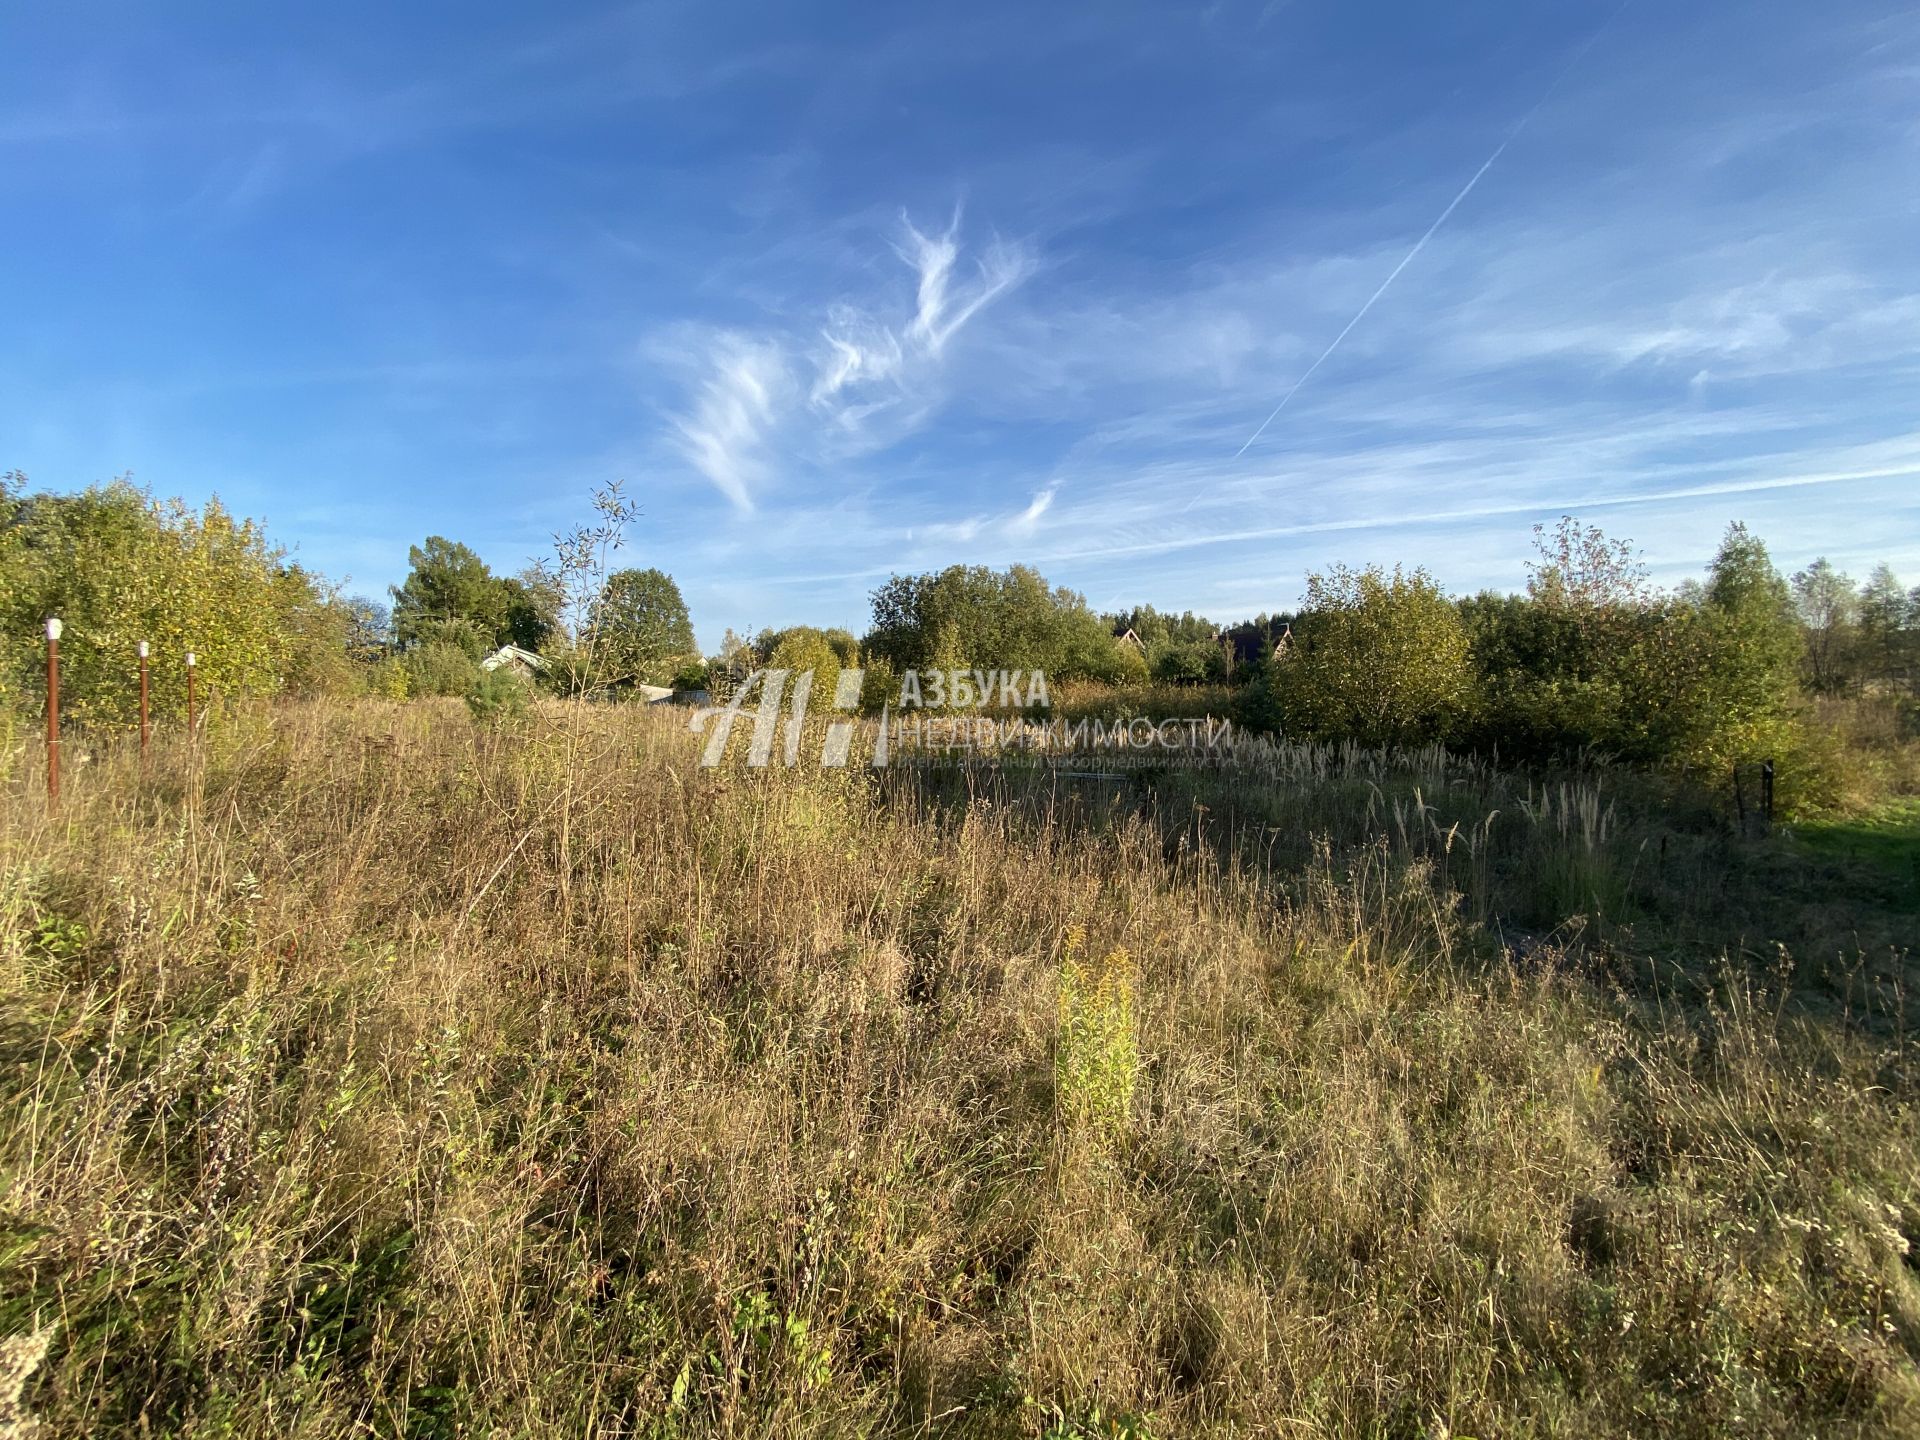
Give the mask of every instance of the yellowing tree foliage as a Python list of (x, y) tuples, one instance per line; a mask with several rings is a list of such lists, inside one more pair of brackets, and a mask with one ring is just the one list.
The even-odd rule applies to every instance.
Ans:
[(112, 728), (132, 723), (137, 713), (137, 643), (150, 642), (151, 708), (160, 717), (185, 709), (185, 653), (196, 652), (200, 693), (207, 697), (269, 694), (291, 686), (310, 693), (341, 681), (328, 664), (343, 628), (328, 617), (337, 606), (328, 587), (283, 558), (253, 521), (235, 519), (216, 499), (197, 511), (179, 500), (157, 501), (123, 479), (72, 495), (6, 496), (0, 519), (0, 631), (5, 633), (5, 685), (28, 703), (39, 703), (44, 687), (42, 630), (46, 617), (57, 615), (66, 623), (61, 643), (63, 712), (78, 723)]
[(1310, 574), (1292, 653), (1273, 670), (1285, 728), (1308, 735), (1353, 738), (1375, 745), (1420, 743), (1445, 736), (1470, 704), (1472, 676), (1467, 635), (1458, 610), (1424, 570), (1336, 567), (1326, 574)]

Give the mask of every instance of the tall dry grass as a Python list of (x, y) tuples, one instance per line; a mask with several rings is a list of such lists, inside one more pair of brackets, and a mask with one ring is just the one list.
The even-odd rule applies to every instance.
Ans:
[(1010, 768), (943, 774), (705, 770), (676, 722), (634, 711), (543, 711), (525, 728), (475, 727), (458, 708), (365, 706), (232, 714), (192, 753), (169, 741), (145, 775), (126, 748), (102, 746), (49, 815), (23, 765), (0, 816), (0, 1331), (34, 1359), (22, 1403), (53, 1434), (314, 1435), (1905, 1435), (1920, 1421), (1920, 1156), (1903, 1008), (1907, 958), (1858, 911), (1838, 930), (1815, 896), (1770, 887), (1764, 848), (1661, 823), (1581, 778), (1550, 792), (1444, 756), (1262, 745), (1225, 770), (1092, 783)]

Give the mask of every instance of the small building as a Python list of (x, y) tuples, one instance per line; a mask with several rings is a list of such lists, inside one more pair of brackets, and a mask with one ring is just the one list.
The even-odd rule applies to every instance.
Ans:
[(480, 668), (489, 673), (506, 666), (521, 678), (530, 681), (537, 675), (546, 672), (549, 668), (548, 662), (535, 653), (508, 643), (480, 661)]

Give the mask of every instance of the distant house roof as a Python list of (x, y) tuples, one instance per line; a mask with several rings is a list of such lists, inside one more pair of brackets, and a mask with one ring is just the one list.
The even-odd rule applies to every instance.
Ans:
[(1119, 643), (1129, 645), (1138, 651), (1144, 653), (1146, 647), (1133, 628), (1128, 627), (1114, 638)]
[(481, 670), (491, 672), (506, 664), (529, 671), (544, 671), (548, 669), (548, 663), (540, 655), (508, 643), (480, 661)]

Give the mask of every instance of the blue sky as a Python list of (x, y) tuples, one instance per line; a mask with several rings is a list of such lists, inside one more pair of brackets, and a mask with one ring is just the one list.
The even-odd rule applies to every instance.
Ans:
[(646, 511), (624, 559), (675, 573), (709, 647), (726, 626), (865, 622), (867, 592), (893, 570), (1030, 561), (1103, 608), (1143, 601), (1229, 619), (1293, 602), (1305, 571), (1333, 562), (1422, 562), (1453, 590), (1520, 584), (1532, 524), (1570, 511), (1638, 541), (1665, 581), (1698, 569), (1730, 519), (1748, 520), (1790, 569), (1823, 552), (1859, 573), (1883, 557), (1920, 581), (1920, 16), (1905, 4), (1566, 3), (824, 6), (93, 5), (13, 7), (0, 29), (0, 459), (59, 489), (129, 471), (161, 494), (222, 495), (317, 567), (375, 595), (404, 574), (408, 544), (444, 532), (511, 572), (585, 511), (589, 487), (622, 476)]

